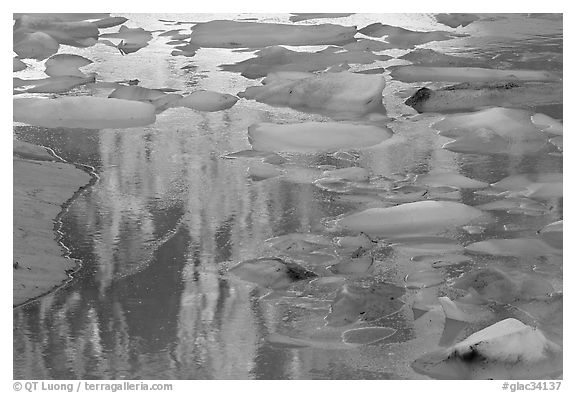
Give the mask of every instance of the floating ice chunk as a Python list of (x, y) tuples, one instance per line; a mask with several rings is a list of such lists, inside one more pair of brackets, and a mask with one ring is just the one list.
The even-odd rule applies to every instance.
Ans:
[(470, 244), (465, 248), (469, 252), (502, 256), (532, 257), (545, 256), (552, 254), (557, 254), (557, 250), (549, 246), (544, 242), (536, 238), (519, 238), (515, 239), (492, 239)]
[(354, 14), (352, 13), (292, 13), (292, 16), (288, 19), (293, 22), (297, 22), (311, 19), (334, 18), (339, 18), (346, 17)]
[(448, 254), (446, 255), (421, 255), (410, 258), (416, 262), (425, 262), (429, 263), (432, 262), (432, 268), (438, 268), (450, 266), (463, 263), (471, 262), (471, 257), (459, 254)]
[(26, 32), (18, 34), (14, 33), (13, 51), (21, 58), (29, 58), (39, 60), (43, 60), (58, 52), (59, 47), (59, 43), (49, 35), (43, 32)]
[(101, 34), (99, 38), (109, 38), (120, 39), (121, 41), (117, 46), (118, 50), (123, 54), (133, 53), (148, 45), (148, 43), (152, 38), (152, 33), (141, 28), (129, 28), (121, 25), (119, 31), (115, 33), (109, 33)]
[(212, 91), (204, 90), (197, 90), (182, 98), (173, 102), (170, 106), (174, 108), (181, 107), (185, 107), (200, 111), (211, 112), (223, 110), (231, 108), (238, 100), (238, 98), (229, 94), (224, 94)]
[(399, 297), (404, 295), (405, 289), (396, 286), (388, 283), (375, 283), (368, 287), (345, 285), (339, 290), (331, 306), (330, 312), (325, 318), (329, 326), (343, 326), (354, 323), (359, 320), (366, 321), (372, 321), (377, 320), (398, 312), (404, 306)]
[(555, 248), (559, 249), (563, 249), (563, 220), (560, 220), (547, 225), (543, 228), (538, 231), (541, 239), (547, 244)]
[(343, 44), (343, 48), (349, 51), (364, 51), (377, 52), (395, 48), (395, 46), (391, 44), (384, 42), (375, 40), (365, 39), (359, 39), (355, 41), (344, 45)]
[(139, 101), (150, 102), (154, 100), (158, 99), (166, 95), (164, 92), (158, 90), (145, 88), (138, 86), (123, 86), (119, 87), (109, 94), (108, 98), (115, 98), (119, 99)]
[(444, 281), (443, 275), (437, 271), (439, 270), (421, 270), (409, 274), (405, 277), (406, 287), (412, 289), (417, 289), (433, 287), (442, 284)]
[(333, 265), (329, 267), (330, 271), (335, 274), (352, 275), (360, 275), (364, 274), (368, 272), (372, 266), (374, 261), (372, 255), (364, 249), (360, 248), (351, 256), (350, 260), (346, 260)]
[(171, 53), (172, 56), (180, 56), (191, 57), (195, 56), (195, 55), (197, 51), (200, 47), (196, 45), (192, 44), (188, 44), (184, 45), (176, 46), (175, 48)]
[(40, 79), (28, 80), (24, 80), (14, 77), (15, 87), (19, 89), (14, 92), (19, 93), (63, 93), (68, 91), (75, 87), (95, 82), (95, 74), (86, 76), (59, 76)]
[(15, 57), (13, 59), (13, 72), (16, 72), (21, 71), (27, 68), (27, 67), (26, 63)]
[(145, 103), (118, 99), (84, 96), (76, 97), (63, 97), (52, 99), (30, 98), (13, 99), (13, 111), (14, 121), (22, 122), (33, 125), (51, 128), (58, 127), (96, 129), (111, 128), (125, 128), (141, 126), (153, 123), (155, 119), (155, 109), (153, 105)]
[(458, 137), (454, 140), (443, 145), (442, 148), (453, 152), (460, 153), (487, 154), (496, 154), (508, 152), (510, 148), (510, 142), (496, 132), (486, 128), (478, 128), (468, 134)]
[(419, 201), (386, 208), (371, 208), (358, 213), (354, 213), (337, 220), (335, 224), (335, 230), (345, 230), (358, 231), (390, 238), (405, 236), (416, 236), (426, 234), (439, 234), (459, 226), (468, 225), (472, 222), (490, 220), (481, 210), (456, 202), (442, 201)]
[(435, 15), (436, 20), (440, 23), (448, 26), (454, 28), (456, 28), (460, 26), (464, 27), (470, 24), (475, 21), (481, 19), (476, 15), (472, 14), (458, 13), (443, 13)]
[[(533, 115), (531, 119), (533, 124), (537, 126), (541, 127), (542, 131), (555, 135), (563, 136), (563, 123), (551, 117), (544, 114), (538, 114)], [(561, 88), (560, 93), (561, 95)]]
[(385, 327), (368, 327), (364, 328), (360, 328), (348, 330), (342, 333), (342, 338), (345, 343), (352, 344), (360, 344), (365, 345), (372, 344), (390, 337), (396, 333), (396, 329)]
[(261, 123), (250, 126), (248, 131), (249, 141), (255, 150), (282, 152), (308, 153), (331, 152), (346, 149), (354, 150), (375, 145), (391, 137), (392, 133), (389, 129), (373, 126), (331, 122), (307, 122), (294, 124), (283, 124)]
[(506, 198), (506, 199), (489, 202), (485, 204), (475, 206), (476, 208), (487, 211), (506, 211), (513, 210), (517, 212), (520, 211), (533, 212), (531, 213), (539, 212), (543, 213), (549, 211), (549, 208), (545, 205), (531, 199), (525, 198)]
[(285, 261), (279, 258), (264, 258), (253, 259), (241, 262), (231, 268), (229, 271), (243, 280), (251, 282), (266, 288), (276, 289), (285, 288), (298, 281), (305, 280), (317, 277), (317, 275), (295, 263)]
[(237, 94), (241, 97), (276, 106), (286, 106), (296, 109), (304, 109), (326, 111), (343, 117), (349, 114), (362, 115), (370, 112), (383, 111), (382, 100), (382, 94), (385, 84), (384, 78), (380, 75), (364, 75), (342, 71), (344, 72), (319, 74), (279, 72), (271, 74), (263, 80), (263, 86), (248, 87), (245, 92)]
[(228, 20), (216, 20), (204, 23), (199, 23), (192, 27), (190, 43), (201, 47), (222, 48), (258, 48), (275, 45), (290, 45), (294, 46), (311, 45), (324, 45), (344, 43), (352, 40), (357, 31), (355, 26), (343, 26), (331, 24), (311, 25), (296, 25), (250, 22), (240, 22)]
[(557, 377), (562, 371), (562, 348), (546, 338), (540, 330), (524, 324), (516, 319), (510, 318), (496, 323), (471, 335), (464, 340), (444, 350), (439, 350), (425, 355), (414, 362), (412, 366), (417, 372), (437, 378), (446, 379), (534, 379)]
[(408, 30), (400, 27), (385, 25), (378, 22), (367, 26), (359, 30), (358, 32), (371, 37), (375, 37), (379, 38), (385, 36), (388, 43), (395, 45), (398, 48), (412, 48), (417, 45), (423, 44), (428, 42), (448, 40), (453, 38), (467, 36), (460, 34), (456, 34), (443, 31), (435, 31), (425, 32)]
[(99, 29), (102, 28), (108, 28), (117, 26), (122, 24), (125, 23), (128, 19), (124, 17), (107, 17), (93, 22)]
[(369, 180), (369, 172), (367, 169), (359, 167), (348, 167), (322, 172), (323, 179), (344, 180), (360, 182)]
[(219, 66), (225, 71), (239, 72), (244, 76), (251, 79), (264, 77), (270, 73), (284, 71), (301, 71), (305, 72), (326, 70), (328, 67), (341, 64), (369, 64), (377, 60), (388, 60), (390, 57), (386, 55), (376, 55), (370, 52), (364, 51), (348, 51), (336, 52), (328, 50), (324, 50), (316, 52), (299, 52), (290, 50), (280, 46), (271, 46), (256, 52), (256, 57), (245, 60), (235, 64), (227, 64)]
[[(538, 151), (547, 145), (547, 137), (531, 121), (531, 113), (523, 110), (497, 107), (471, 113), (448, 115), (442, 120), (432, 125), (434, 129), (439, 130), (441, 135), (457, 139), (444, 147), (453, 151), (465, 152), (494, 153), (508, 152), (513, 153), (521, 153), (529, 151)], [(478, 145), (476, 150), (474, 144)]]
[(472, 293), (477, 300), (493, 301), (503, 303), (512, 303), (521, 300), (527, 300), (549, 295), (554, 292), (554, 289), (548, 281), (540, 277), (536, 278), (526, 274), (522, 274), (518, 273), (513, 276), (495, 268), (483, 268), (466, 273), (454, 281), (453, 286), (454, 288), (467, 290)]
[[(404, 102), (420, 113), (427, 112), (442, 112), (478, 108), (492, 106), (500, 106), (512, 108), (541, 105), (562, 104), (562, 84), (553, 82), (539, 83), (495, 82), (479, 82), (473, 83), (467, 82), (456, 85), (446, 87), (436, 90), (431, 90), (425, 87), (420, 89)], [(553, 122), (545, 122), (542, 127), (550, 126), (549, 130), (555, 130), (558, 122), (550, 118)], [(534, 115), (532, 121), (540, 119), (546, 115)]]
[(51, 77), (64, 76), (73, 76), (84, 77), (87, 76), (78, 69), (80, 68), (93, 63), (91, 60), (78, 55), (68, 54), (56, 54), (45, 61), (45, 73)]
[(563, 196), (563, 173), (533, 173), (527, 174), (513, 175), (505, 178), (491, 185), (492, 188), (499, 190), (507, 190), (511, 196), (521, 196), (538, 199), (545, 199)]
[(90, 22), (82, 21), (68, 21), (56, 20), (49, 17), (39, 16), (32, 13), (27, 15), (23, 15), (14, 23), (14, 36), (18, 35), (22, 32), (42, 32), (49, 35), (60, 44), (82, 47), (90, 46), (96, 43), (99, 32), (96, 25)]
[(472, 179), (457, 173), (436, 173), (434, 174), (417, 175), (415, 182), (418, 184), (422, 184), (430, 186), (446, 186), (460, 188), (483, 188), (488, 186), (488, 183)]
[(435, 67), (413, 66), (397, 66), (391, 72), (391, 78), (405, 82), (432, 81), (461, 82), (479, 82), (502, 81), (557, 81), (561, 78), (556, 74), (548, 71), (524, 70), (506, 70), (471, 67)]
[(262, 162), (256, 162), (251, 164), (248, 168), (248, 176), (254, 180), (262, 180), (277, 177), (283, 175), (284, 171), (276, 165), (271, 164)]
[(431, 49), (417, 48), (397, 58), (410, 61), (413, 63), (420, 65), (435, 66), (465, 67), (476, 66), (480, 66), (485, 64), (485, 61), (481, 61), (476, 58), (449, 55), (435, 51)]

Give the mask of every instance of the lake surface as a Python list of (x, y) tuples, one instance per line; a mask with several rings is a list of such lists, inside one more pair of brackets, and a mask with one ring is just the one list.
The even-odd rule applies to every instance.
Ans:
[[(383, 98), (394, 136), (381, 145), (351, 154), (286, 155), (286, 159), (303, 172), (293, 178), (252, 179), (247, 172), (254, 160), (222, 158), (229, 153), (250, 149), (246, 129), (256, 122), (293, 123), (311, 120), (328, 121), (328, 117), (241, 99), (229, 110), (207, 113), (178, 107), (159, 114), (155, 123), (141, 128), (95, 130), (14, 126), (17, 138), (49, 147), (67, 161), (92, 166), (100, 179), (74, 201), (62, 219), (62, 241), (83, 264), (70, 284), (14, 311), (14, 379), (416, 379), (429, 378), (412, 370), (411, 362), (438, 347), (444, 324), (443, 313), (435, 309), (418, 319), (411, 306), (423, 294), (428, 297), (447, 296), (452, 280), (478, 267), (494, 266), (511, 274), (549, 282), (556, 292), (562, 292), (562, 254), (503, 256), (457, 252), (469, 260), (437, 269), (417, 256), (439, 254), (419, 249), (431, 241), (400, 246), (378, 243), (371, 274), (344, 277), (347, 283), (371, 287), (385, 283), (405, 289), (400, 310), (384, 318), (342, 326), (326, 326), (325, 318), (341, 284), (319, 285), (307, 282), (297, 283), (291, 292), (266, 297), (268, 290), (234, 276), (228, 270), (242, 260), (283, 255), (265, 242), (268, 238), (295, 233), (312, 233), (332, 237), (326, 230), (326, 220), (363, 209), (364, 203), (306, 181), (306, 170), (358, 166), (368, 169), (374, 182), (395, 179), (412, 179), (414, 175), (444, 170), (492, 184), (517, 173), (562, 173), (562, 153), (552, 145), (533, 153), (487, 155), (455, 153), (441, 148), (448, 140), (429, 128), (444, 115), (417, 115), (397, 93), (426, 84), (388, 81)], [(170, 56), (169, 38), (155, 36), (147, 47), (125, 56), (107, 45), (79, 49), (65, 46), (61, 52), (79, 54), (95, 61), (86, 70), (98, 73), (98, 80), (113, 81), (139, 78), (141, 86), (189, 91), (205, 89), (234, 94), (260, 83), (217, 67), (253, 57), (252, 52), (202, 48), (194, 57)], [(562, 20), (541, 16), (508, 15), (475, 22), (460, 30), (471, 36), (422, 45), (441, 52), (475, 57), (488, 63), (497, 55), (505, 68), (562, 71)], [(561, 196), (537, 200), (545, 208), (528, 214), (524, 211), (493, 211), (496, 221), (480, 232), (459, 229), (445, 236), (459, 246), (492, 238), (534, 238), (538, 229), (563, 218)], [(320, 19), (307, 22), (364, 26), (378, 21), (416, 30), (452, 30), (425, 14), (389, 15), (365, 14), (335, 19)], [(289, 15), (154, 15), (130, 14), (126, 26), (167, 30), (172, 28), (158, 19), (189, 21), (252, 18), (269, 22), (287, 22)], [(344, 331), (362, 327), (386, 327), (395, 334), (367, 345), (346, 344), (342, 339)], [(498, 198), (461, 188), (448, 194), (428, 194), (431, 199), (458, 201), (475, 207)], [(489, 308), (490, 316), (467, 327), (469, 333), (505, 317), (517, 315), (517, 311), (497, 306)], [(405, 278), (422, 271), (432, 271), (441, 281), (422, 290)], [(561, 343), (561, 321), (540, 322)], [(562, 121), (562, 109), (559, 105), (534, 109)], [(394, 59), (352, 68), (356, 70), (409, 63)], [(105, 96), (104, 92), (86, 85), (68, 94)], [(43, 69), (40, 64), (21, 77), (38, 77)], [(410, 50), (391, 50), (383, 53), (399, 56)], [(323, 262), (311, 267), (318, 272), (326, 270)], [(197, 69), (181, 69), (192, 63)], [(297, 49), (319, 50), (322, 46)]]

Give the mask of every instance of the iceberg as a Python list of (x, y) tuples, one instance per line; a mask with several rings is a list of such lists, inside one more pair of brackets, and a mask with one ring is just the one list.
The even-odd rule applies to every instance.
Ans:
[(62, 97), (53, 99), (31, 98), (13, 99), (13, 117), (15, 121), (43, 127), (53, 128), (58, 127), (93, 129), (138, 127), (150, 124), (155, 122), (155, 107), (151, 104), (140, 102), (119, 99), (84, 96), (76, 97)]
[(335, 122), (304, 122), (306, 123), (288, 124), (259, 123), (249, 127), (248, 132), (249, 141), (254, 150), (277, 152), (309, 153), (332, 152), (345, 149), (352, 150), (368, 147), (378, 144), (392, 136), (392, 132), (386, 128), (374, 126)]

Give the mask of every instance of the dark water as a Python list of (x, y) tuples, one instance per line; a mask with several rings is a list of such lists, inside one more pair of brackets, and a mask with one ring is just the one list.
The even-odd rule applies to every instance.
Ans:
[[(268, 291), (233, 277), (227, 270), (239, 261), (271, 254), (263, 241), (275, 236), (297, 232), (323, 233), (323, 220), (359, 209), (354, 203), (334, 202), (331, 193), (304, 181), (273, 179), (254, 181), (247, 176), (249, 160), (226, 160), (221, 155), (249, 148), (245, 130), (255, 122), (293, 122), (324, 117), (242, 100), (226, 112), (204, 113), (178, 108), (160, 114), (155, 124), (140, 128), (94, 131), (15, 126), (17, 138), (51, 147), (64, 159), (93, 166), (100, 180), (76, 200), (63, 218), (64, 242), (84, 265), (71, 284), (14, 311), (14, 379), (424, 379), (409, 366), (419, 355), (436, 348), (442, 331), (442, 314), (429, 312), (428, 318), (415, 320), (411, 307), (405, 306), (398, 313), (366, 325), (395, 328), (396, 334), (372, 345), (354, 346), (342, 343), (340, 336), (344, 329), (323, 326), (334, 292), (319, 289), (311, 302), (261, 299)], [(491, 184), (511, 174), (562, 171), (562, 156), (552, 146), (533, 154), (491, 156), (453, 153), (440, 148), (447, 140), (430, 131), (429, 124), (439, 116), (416, 120), (401, 120), (400, 115), (414, 113), (391, 94), (407, 84), (392, 81), (384, 92), (389, 116), (397, 120), (389, 125), (396, 133), (394, 142), (360, 153), (355, 164), (371, 170), (372, 175), (421, 174), (442, 168)], [(138, 78), (151, 87), (206, 88), (234, 94), (252, 83), (235, 74), (218, 71), (217, 66), (250, 56), (225, 50), (207, 48), (191, 59), (170, 57), (170, 47), (155, 39), (149, 47), (124, 57), (103, 45), (76, 52), (96, 60), (95, 70), (105, 81)], [(478, 53), (487, 58), (498, 55), (512, 67), (562, 71), (562, 22), (557, 20), (512, 17), (469, 25), (474, 38), (428, 44), (432, 48), (463, 54)], [(448, 291), (446, 282), (478, 266), (495, 266), (549, 280), (557, 291), (562, 291), (562, 258), (554, 255), (539, 257), (497, 257), (472, 255), (471, 262), (443, 269), (443, 285), (426, 289), (441, 297)], [(531, 236), (544, 225), (562, 219), (562, 198), (546, 199), (547, 213), (539, 215), (496, 213), (497, 223), (481, 234), (455, 233), (453, 238), (463, 245), (484, 239)], [(423, 268), (403, 249), (382, 249), (372, 275), (359, 280), (366, 284), (386, 281), (404, 287), (404, 276)], [(363, 15), (342, 23), (364, 25), (376, 21), (395, 24), (390, 17), (406, 28), (437, 28), (426, 15), (393, 16)], [(315, 168), (321, 165), (350, 166), (349, 162), (326, 155), (290, 158), (301, 168)], [(302, 347), (279, 344), (268, 338), (274, 334), (309, 339), (313, 344)], [(159, 16), (129, 16), (133, 25), (151, 29), (160, 27)], [(487, 198), (462, 189), (454, 199), (472, 206), (486, 202)], [(407, 304), (418, 294), (409, 288), (404, 299)], [(191, 62), (199, 66), (194, 72), (180, 69)], [(561, 111), (554, 107), (546, 113), (561, 119)], [(517, 227), (514, 232), (504, 232), (504, 225)], [(100, 94), (86, 89), (82, 94)], [(555, 57), (534, 55), (553, 53)], [(198, 20), (193, 14), (185, 19)]]

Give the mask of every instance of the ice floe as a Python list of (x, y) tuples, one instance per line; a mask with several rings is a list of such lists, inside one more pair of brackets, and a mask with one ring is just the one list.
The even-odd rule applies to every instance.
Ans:
[(95, 81), (95, 74), (82, 76), (57, 76), (40, 79), (25, 80), (18, 78), (13, 79), (16, 94), (23, 93), (63, 93), (69, 91), (75, 87), (96, 82)]
[(538, 231), (540, 238), (548, 245), (558, 249), (563, 249), (563, 219), (558, 221), (554, 222), (547, 225)]
[(197, 90), (171, 103), (170, 106), (174, 108), (181, 107), (185, 107), (196, 110), (206, 112), (211, 112), (223, 110), (231, 108), (238, 100), (238, 98), (229, 94), (225, 94), (207, 90)]
[[(562, 83), (556, 83), (482, 82), (468, 82), (435, 90), (421, 88), (404, 102), (420, 113), (425, 112), (441, 112), (470, 109), (492, 106), (499, 106), (513, 108), (532, 106), (556, 104), (562, 103)], [(545, 126), (551, 131), (558, 129), (558, 122), (538, 113), (533, 121), (540, 121), (544, 123), (535, 124)], [(545, 123), (543, 117), (548, 118)], [(561, 122), (559, 128), (561, 131)]]
[(45, 73), (49, 76), (53, 77), (62, 76), (72, 76), (85, 77), (86, 75), (78, 69), (93, 63), (93, 61), (82, 56), (71, 54), (56, 54), (45, 61)]
[(452, 151), (466, 153), (493, 154), (506, 152), (516, 154), (541, 150), (548, 142), (546, 136), (540, 131), (541, 127), (534, 125), (531, 120), (531, 113), (523, 110), (496, 107), (470, 113), (448, 115), (442, 120), (432, 125), (434, 129), (439, 130), (439, 134), (456, 140), (446, 144), (444, 148)]
[(293, 22), (297, 22), (311, 19), (336, 18), (340, 18), (349, 16), (354, 14), (352, 13), (292, 13), (289, 20)]
[(325, 318), (329, 326), (345, 326), (360, 320), (369, 322), (377, 320), (398, 312), (404, 304), (399, 298), (405, 294), (405, 289), (399, 287), (389, 283), (375, 283), (368, 287), (356, 285), (346, 285), (339, 290), (331, 305), (330, 312)]
[(114, 128), (124, 128), (141, 126), (153, 123), (155, 119), (155, 109), (153, 105), (146, 103), (119, 99), (83, 96), (76, 97), (62, 97), (53, 99), (31, 98), (13, 99), (13, 115), (14, 121), (50, 128), (59, 127), (95, 129)]
[(457, 173), (452, 173), (446, 172), (442, 173), (432, 173), (421, 175), (417, 175), (415, 182), (418, 184), (422, 184), (430, 186), (446, 186), (466, 189), (469, 188), (483, 188), (489, 186), (489, 183), (483, 182), (478, 180), (472, 179)]
[(413, 66), (397, 66), (391, 72), (391, 78), (405, 82), (434, 81), (459, 82), (483, 82), (506, 81), (558, 81), (560, 78), (558, 74), (548, 71), (524, 70), (508, 70), (473, 67), (435, 67)]
[(491, 219), (480, 210), (460, 203), (447, 201), (419, 201), (386, 208), (372, 208), (337, 219), (334, 223), (333, 230), (347, 230), (367, 233), (389, 238), (405, 236), (416, 236), (426, 234), (437, 234), (445, 232), (460, 226), (466, 225), (476, 221), (490, 220)]
[(255, 150), (278, 152), (310, 153), (325, 152), (331, 152), (345, 149), (354, 150), (371, 146), (378, 144), (392, 136), (392, 132), (386, 128), (374, 126), (335, 122), (307, 122), (294, 124), (283, 124), (261, 123), (250, 126), (248, 131), (249, 141)]
[(559, 252), (556, 249), (549, 246), (544, 242), (536, 238), (516, 238), (514, 239), (492, 239), (470, 244), (466, 246), (466, 250), (470, 252), (502, 256), (532, 257), (545, 256)]
[(271, 23), (247, 22), (240, 22), (228, 20), (216, 20), (208, 22), (199, 23), (192, 27), (192, 32), (189, 43), (200, 47), (223, 48), (261, 48), (274, 45), (290, 45), (294, 46), (339, 44), (348, 42), (352, 40), (357, 31), (355, 26), (343, 26), (331, 24), (309, 25), (295, 25)]
[(280, 46), (271, 46), (256, 52), (256, 57), (245, 60), (235, 64), (227, 64), (219, 66), (225, 71), (238, 72), (242, 75), (248, 78), (253, 79), (264, 77), (270, 73), (284, 71), (299, 71), (303, 72), (320, 71), (327, 69), (329, 67), (342, 64), (369, 64), (377, 60), (387, 60), (391, 56), (383, 55), (376, 55), (371, 52), (358, 50), (350, 51), (342, 51), (338, 52), (330, 48), (316, 52), (299, 52), (290, 50)]
[(241, 262), (228, 270), (243, 280), (251, 282), (266, 288), (276, 289), (287, 288), (295, 282), (309, 279), (317, 277), (316, 274), (308, 270), (293, 262), (286, 261), (279, 258), (269, 258), (265, 257), (263, 258), (253, 259)]
[(104, 39), (108, 38), (119, 39), (121, 40), (116, 46), (122, 54), (126, 54), (133, 53), (148, 45), (148, 43), (152, 38), (152, 33), (142, 28), (129, 28), (125, 26), (120, 26), (119, 31), (114, 33), (106, 33), (100, 34), (100, 38)]
[(13, 40), (13, 50), (20, 58), (29, 59), (43, 60), (58, 52), (60, 44), (49, 35), (43, 32), (25, 32), (18, 34), (14, 33)]
[(467, 26), (473, 22), (480, 19), (477, 15), (473, 14), (459, 13), (441, 13), (435, 15), (436, 20), (440, 23), (448, 26), (454, 28), (461, 26), (463, 27)]
[(286, 106), (297, 109), (326, 111), (334, 117), (344, 117), (348, 115), (362, 115), (370, 112), (383, 111), (382, 100), (382, 94), (385, 84), (384, 78), (380, 75), (364, 75), (345, 71), (337, 73), (327, 73), (321, 74), (286, 72), (271, 73), (262, 81), (263, 85), (250, 87), (244, 92), (238, 94), (240, 98), (252, 99), (275, 106)]
[(342, 338), (345, 343), (354, 344), (359, 344), (366, 345), (375, 343), (390, 337), (394, 335), (397, 330), (392, 328), (384, 327), (366, 327), (364, 328), (360, 328), (348, 330), (342, 333)]
[(428, 31), (430, 32), (414, 31), (399, 27), (387, 25), (378, 22), (369, 25), (359, 30), (359, 32), (367, 36), (379, 38), (385, 36), (387, 42), (394, 45), (398, 48), (413, 48), (414, 46), (423, 44), (434, 41), (442, 41), (460, 37), (465, 35), (451, 33), (443, 31)]

